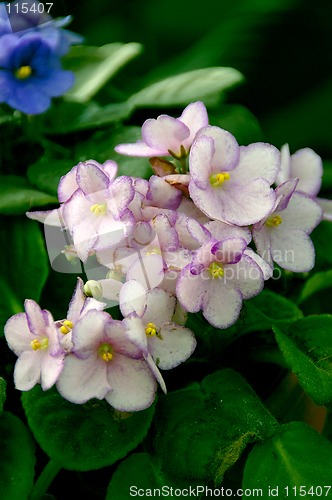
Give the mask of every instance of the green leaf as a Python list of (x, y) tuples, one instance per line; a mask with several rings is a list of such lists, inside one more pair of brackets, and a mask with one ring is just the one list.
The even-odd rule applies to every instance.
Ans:
[(73, 46), (70, 51), (63, 59), (64, 68), (74, 71), (75, 75), (75, 85), (64, 95), (65, 99), (80, 102), (86, 102), (92, 98), (118, 70), (132, 59), (141, 53), (142, 49), (141, 45), (137, 43), (129, 43), (125, 44), (119, 43), (111, 43), (100, 47), (88, 46)]
[(11, 111), (10, 113), (6, 113), (4, 110), (0, 109), (0, 126), (7, 123), (16, 122), (18, 121), (18, 117), (16, 116), (15, 112)]
[(135, 177), (148, 178), (153, 174), (151, 166), (147, 158), (136, 158), (118, 154), (114, 150), (115, 146), (121, 143), (134, 143), (141, 138), (141, 127), (131, 126), (128, 127), (117, 127), (111, 130), (99, 131), (94, 134), (90, 140), (78, 144), (75, 151), (75, 156), (81, 161), (87, 160), (92, 158), (102, 163), (109, 159), (116, 161), (119, 167), (118, 175), (126, 175)]
[(44, 240), (38, 223), (27, 218), (15, 217), (6, 218), (2, 217), (0, 220), (0, 243), (2, 250), (2, 258), (0, 262), (0, 283), (2, 298), (0, 305), (0, 330), (2, 335), (4, 324), (10, 316), (23, 310), (23, 303), (26, 298), (32, 299), (38, 301), (42, 290), (47, 278), (48, 272), (48, 259), (44, 244)]
[(313, 242), (315, 249), (316, 256), (315, 269), (317, 271), (325, 271), (332, 268), (332, 223), (328, 221), (323, 220), (314, 230), (311, 234), (311, 238)]
[(232, 370), (225, 369), (208, 376), (202, 381), (201, 385), (195, 384), (189, 388), (173, 392), (159, 401), (155, 420), (156, 426), (156, 438), (154, 444), (156, 455), (160, 457), (163, 468), (173, 476), (207, 482), (213, 480), (217, 486), (221, 484), (224, 474), (238, 459), (248, 443), (263, 439), (274, 432), (278, 424), (264, 406), (251, 388), (241, 376)]
[(39, 385), (32, 390), (22, 394), (22, 401), (29, 425), (37, 441), (43, 450), (53, 459), (67, 469), (84, 471), (96, 469), (110, 465), (124, 457), (144, 439), (150, 426), (154, 412), (154, 405), (145, 410), (131, 414), (115, 411), (106, 401), (92, 400), (83, 405), (70, 403), (59, 395), (55, 388), (43, 392)]
[(302, 311), (290, 300), (278, 294), (268, 290), (263, 290), (260, 294), (253, 298), (244, 302), (240, 316), (236, 323), (230, 327), (222, 330), (215, 328), (209, 324), (207, 322), (201, 313), (189, 314), (186, 326), (191, 329), (200, 340), (200, 346), (210, 353), (217, 359), (223, 354), (223, 350), (230, 344), (242, 336), (251, 332), (271, 330), (274, 325), (279, 326), (285, 326), (303, 317)]
[(0, 413), (2, 413), (4, 404), (6, 399), (6, 382), (1, 376), (0, 379)]
[(197, 100), (204, 100), (205, 104), (210, 103), (209, 99), (214, 103), (218, 102), (222, 92), (240, 83), (243, 79), (242, 74), (233, 68), (213, 67), (211, 68), (199, 69), (176, 75), (157, 82), (143, 89), (129, 98), (129, 102), (136, 107), (153, 106), (151, 107), (166, 106), (184, 105)]
[(306, 314), (313, 314), (332, 313), (331, 297), (332, 287), (332, 269), (327, 271), (322, 271), (311, 276), (305, 283), (301, 291), (298, 302), (303, 310)]
[(316, 293), (321, 290), (332, 287), (332, 269), (327, 271), (319, 272), (310, 277), (305, 283), (301, 292), (298, 302), (301, 303), (309, 298)]
[(28, 499), (33, 483), (35, 459), (34, 452), (34, 443), (28, 430), (21, 420), (14, 415), (8, 412), (3, 412), (0, 418), (0, 461), (1, 465), (0, 472), (1, 498), (6, 499)]
[[(248, 458), (245, 467), (242, 488), (247, 489), (262, 489), (261, 498), (287, 498), (304, 497), (308, 498), (325, 497), (330, 497), (332, 492), (323, 486), (331, 486), (332, 454), (332, 444), (320, 434), (303, 422), (293, 422), (281, 426), (278, 432), (270, 439), (255, 445)], [(274, 488), (274, 496), (269, 495), (269, 488)], [(309, 494), (311, 486), (313, 493)]]
[[(194, 485), (192, 481), (190, 482), (176, 480), (167, 476), (154, 456), (152, 456), (147, 453), (135, 453), (123, 461), (118, 467), (112, 477), (107, 493), (106, 500), (121, 499), (128, 498), (131, 492), (131, 496), (143, 496), (143, 489), (145, 493), (145, 497), (150, 496), (155, 488), (161, 489), (166, 486), (175, 489), (179, 488), (184, 489)], [(199, 494), (197, 498), (203, 498)]]
[[(285, 326), (303, 317), (303, 314), (296, 304), (290, 300), (276, 293), (269, 290), (263, 290), (260, 294), (246, 302), (246, 311), (243, 320), (244, 324), (243, 326), (245, 331), (248, 332), (258, 330), (269, 330), (274, 326)], [(239, 328), (243, 328), (239, 323)]]
[(59, 160), (51, 159), (44, 157), (28, 167), (27, 176), (30, 182), (39, 188), (55, 196), (56, 202), (58, 204), (57, 191), (58, 185), (61, 177), (69, 172), (73, 166), (74, 166), (70, 160)]
[(314, 401), (317, 405), (331, 405), (332, 401), (332, 346), (331, 342), (332, 330), (332, 315), (313, 315), (302, 319), (290, 325), (289, 327), (282, 331), (278, 328), (274, 327), (275, 336), (286, 361), (291, 369), (299, 379), (299, 383), (308, 394)]
[[(331, 190), (332, 186), (332, 161), (325, 161), (324, 159), (323, 163), (323, 167), (322, 186), (322, 190), (327, 192), (327, 193)], [(320, 193), (320, 197), (322, 195), (323, 197), (322, 193)]]
[(41, 207), (52, 203), (56, 203), (57, 199), (48, 194), (37, 190), (23, 177), (17, 176), (2, 175), (0, 178), (0, 214), (11, 215), (19, 215), (24, 213), (34, 207)]
[(45, 116), (45, 131), (49, 134), (65, 134), (86, 129), (92, 129), (119, 122), (127, 119), (133, 110), (132, 105), (128, 102), (110, 104), (105, 106), (101, 106), (92, 100), (87, 103), (81, 103), (70, 101), (61, 101), (51, 108)]
[(132, 455), (119, 465), (113, 476), (108, 489), (106, 500), (110, 500), (116, 498), (125, 498), (129, 496), (129, 493), (135, 489), (161, 488), (165, 484), (165, 480), (157, 466), (154, 463), (148, 453), (139, 453)]
[(214, 109), (209, 111), (209, 123), (212, 125), (218, 126), (232, 133), (236, 138), (240, 145), (246, 145), (253, 142), (263, 141), (263, 133), (256, 117), (245, 107), (238, 105), (221, 105)]

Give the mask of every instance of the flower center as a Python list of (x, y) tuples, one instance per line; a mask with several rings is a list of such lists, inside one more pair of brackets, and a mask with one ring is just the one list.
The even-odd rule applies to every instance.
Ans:
[(36, 338), (32, 340), (30, 344), (32, 349), (36, 351), (37, 350), (42, 349), (46, 349), (48, 346), (48, 338), (46, 337), (42, 337), (44, 338), (38, 339)]
[(98, 204), (99, 203), (95, 204), (90, 207), (90, 211), (94, 213), (94, 214), (98, 216), (103, 215), (105, 215), (107, 211), (107, 208), (106, 203)]
[(212, 278), (219, 278), (223, 277), (224, 273), (224, 270), (222, 264), (217, 262), (212, 262), (209, 267), (208, 270)]
[(153, 323), (149, 323), (146, 325), (145, 332), (147, 336), (153, 336), (157, 335), (157, 328), (155, 324)]
[(99, 345), (98, 353), (102, 360), (106, 362), (108, 362), (112, 360), (113, 358), (113, 349), (111, 345), (107, 343), (106, 343)]
[(223, 172), (219, 173), (213, 174), (210, 176), (210, 183), (212, 187), (219, 187), (226, 181), (230, 179), (230, 174), (227, 172)]
[(73, 326), (74, 326), (72, 322), (68, 320), (64, 320), (63, 323), (63, 324), (60, 328), (61, 333), (65, 335), (69, 333), (73, 328)]
[(269, 217), (266, 221), (265, 224), (270, 227), (275, 227), (279, 226), (282, 222), (282, 218), (278, 215), (277, 215)]
[(22, 66), (18, 69), (16, 70), (15, 75), (18, 79), (25, 79), (31, 76), (32, 72), (32, 68), (31, 67), (27, 65), (28, 66)]

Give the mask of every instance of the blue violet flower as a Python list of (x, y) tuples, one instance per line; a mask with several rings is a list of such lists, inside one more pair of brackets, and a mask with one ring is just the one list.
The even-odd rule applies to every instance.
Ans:
[(58, 97), (64, 94), (74, 83), (74, 75), (71, 71), (63, 70), (59, 56), (45, 40), (38, 34), (26, 34), (20, 38), (14, 34), (9, 34), (1, 36), (0, 57), (0, 102), (4, 102), (13, 108), (28, 114), (39, 114), (45, 112), (50, 106), (52, 97)]

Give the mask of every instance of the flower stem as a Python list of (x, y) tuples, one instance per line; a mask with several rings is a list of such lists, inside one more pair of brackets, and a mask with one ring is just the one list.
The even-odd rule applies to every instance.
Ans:
[(33, 488), (31, 493), (30, 500), (40, 500), (47, 492), (49, 487), (56, 476), (59, 472), (61, 470), (62, 466), (55, 461), (51, 459), (50, 460), (45, 467), (39, 476)]

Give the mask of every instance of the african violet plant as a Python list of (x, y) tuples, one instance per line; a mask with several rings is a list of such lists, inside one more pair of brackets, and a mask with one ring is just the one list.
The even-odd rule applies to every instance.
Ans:
[[(287, 143), (281, 149), (257, 139), (240, 146), (233, 128), (214, 118), (222, 91), (241, 81), (241, 75), (231, 68), (208, 68), (180, 74), (149, 85), (124, 101), (102, 106), (93, 98), (124, 64), (140, 52), (138, 44), (112, 44), (102, 47), (86, 47), (81, 36), (63, 29), (71, 18), (53, 20), (35, 1), (0, 4), (0, 101), (4, 103), (1, 118), (7, 141), (1, 178), (2, 247), (5, 255), (1, 270), (2, 293), (1, 319), (4, 327), (1, 401), (5, 408), (0, 417), (2, 450), (1, 482), (5, 498), (43, 498), (46, 493), (63, 498), (65, 469), (70, 479), (93, 473), (99, 487), (89, 485), (89, 498), (121, 499), (136, 496), (254, 496), (267, 497), (331, 496), (332, 453), (329, 411), (332, 399), (332, 317), (319, 312), (319, 294), (331, 280), (330, 274), (315, 271), (316, 259), (325, 252), (316, 230), (332, 221), (332, 201), (319, 197), (324, 172), (322, 158), (308, 146), (291, 154)], [(27, 155), (27, 180), (13, 159), (17, 130), (33, 159)], [(164, 113), (144, 120), (142, 128), (124, 124), (138, 108), (161, 107)], [(179, 108), (178, 119), (165, 113), (166, 107)], [(82, 129), (91, 134), (81, 138)]]

